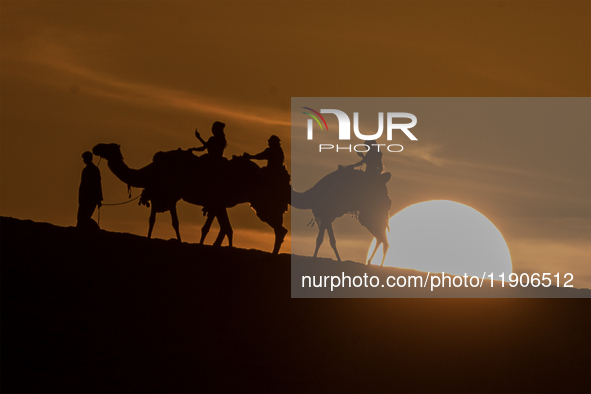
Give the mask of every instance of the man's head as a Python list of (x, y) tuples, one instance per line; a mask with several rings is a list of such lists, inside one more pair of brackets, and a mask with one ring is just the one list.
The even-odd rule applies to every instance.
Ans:
[(88, 151), (87, 151), (83, 153), (82, 156), (84, 163), (87, 164), (92, 163), (93, 159), (93, 155), (92, 152)]
[(269, 139), (268, 142), (269, 146), (279, 146), (280, 144), (280, 139), (276, 135), (272, 135)]
[(212, 133), (215, 135), (222, 133), (223, 133), (225, 126), (225, 124), (219, 121), (217, 121), (213, 123), (212, 128)]

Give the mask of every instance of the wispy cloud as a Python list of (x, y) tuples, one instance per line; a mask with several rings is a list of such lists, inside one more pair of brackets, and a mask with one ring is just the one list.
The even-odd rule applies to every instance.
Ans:
[[(75, 60), (65, 48), (55, 45), (48, 45), (41, 49), (37, 48), (33, 51), (29, 51), (23, 58), (27, 61), (38, 64), (64, 75), (74, 76), (84, 84), (85, 92), (95, 96), (117, 100), (130, 104), (155, 108), (166, 108), (197, 113), (219, 116), (228, 119), (261, 125), (280, 126), (290, 126), (290, 120), (289, 113), (265, 107), (232, 103), (182, 90), (172, 89), (148, 83), (134, 83), (127, 81), (120, 77), (93, 69)], [(49, 78), (46, 83), (54, 83)]]
[(463, 169), (468, 170), (487, 171), (494, 173), (510, 175), (520, 177), (542, 180), (546, 182), (550, 181), (567, 184), (574, 182), (587, 185), (591, 184), (591, 180), (568, 177), (569, 176), (554, 176), (542, 171), (537, 172), (525, 170), (518, 167), (487, 163), (482, 161), (454, 159), (445, 156), (444, 147), (440, 145), (423, 143), (422, 145), (413, 147), (411, 155), (394, 155), (388, 156), (389, 160), (408, 163), (425, 162), (441, 168), (447, 168), (451, 170)]

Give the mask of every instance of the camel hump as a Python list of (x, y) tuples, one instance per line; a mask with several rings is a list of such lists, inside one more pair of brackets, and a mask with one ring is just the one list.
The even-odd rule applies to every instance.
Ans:
[(153, 158), (153, 162), (158, 163), (170, 162), (183, 161), (195, 156), (188, 150), (182, 150), (179, 148), (178, 150), (166, 151), (160, 151), (154, 154)]
[(373, 174), (347, 167), (340, 166), (337, 170), (330, 173), (321, 179), (313, 188), (322, 190), (337, 189), (347, 189), (350, 187), (362, 188), (367, 188), (373, 185), (384, 185), (390, 181), (391, 177), (391, 173)]
[(182, 150), (179, 148), (178, 150), (168, 151), (161, 151), (154, 154), (151, 165), (156, 169), (172, 171), (177, 171), (181, 173), (185, 172), (189, 169), (194, 169), (200, 159), (200, 158), (196, 156), (190, 151), (186, 150)]

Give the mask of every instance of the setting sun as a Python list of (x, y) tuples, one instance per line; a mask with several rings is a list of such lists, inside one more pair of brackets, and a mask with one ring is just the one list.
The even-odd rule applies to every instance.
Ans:
[[(493, 272), (496, 276), (502, 273), (509, 275), (512, 271), (510, 252), (502, 235), (492, 222), (475, 209), (460, 203), (444, 200), (434, 200), (411, 205), (394, 215), (389, 221), (390, 229), (388, 236), (390, 247), (384, 265), (430, 272), (443, 272), (459, 275), (466, 274), (480, 276)], [(381, 261), (382, 257), (379, 249), (373, 261)], [(369, 250), (373, 250), (375, 239)]]

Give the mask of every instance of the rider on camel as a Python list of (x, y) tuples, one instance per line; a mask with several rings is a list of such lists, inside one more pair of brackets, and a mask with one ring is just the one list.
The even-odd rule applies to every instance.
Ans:
[[(219, 121), (215, 121), (212, 126), (212, 132), (213, 136), (206, 141), (202, 139), (196, 128), (195, 133), (196, 138), (201, 142), (203, 146), (189, 149), (190, 152), (207, 150), (207, 154), (200, 157), (211, 164), (218, 170), (214, 172), (214, 177), (219, 177), (224, 176), (225, 168), (227, 164), (227, 159), (222, 156), (227, 145), (226, 137), (224, 132), (225, 124)], [(215, 217), (216, 217), (216, 212), (209, 211), (208, 207), (204, 207), (203, 212), (207, 217), (206, 221), (201, 231), (200, 244), (203, 244)], [(225, 235), (228, 237), (229, 245), (232, 246), (232, 234), (230, 233)], [(220, 245), (223, 239), (223, 238), (219, 240)], [(218, 223), (220, 220), (218, 217)]]
[(346, 168), (354, 168), (362, 166), (364, 163), (366, 166), (365, 173), (373, 175), (379, 175), (383, 172), (382, 153), (378, 149), (377, 142), (373, 140), (366, 141), (365, 145), (369, 146), (369, 151), (365, 154), (358, 152), (356, 153), (363, 159), (357, 163), (350, 165), (346, 166)]
[(268, 140), (268, 148), (261, 152), (255, 155), (251, 155), (247, 153), (244, 154), (244, 156), (250, 159), (261, 160), (267, 160), (267, 168), (272, 171), (276, 171), (280, 170), (284, 168), (284, 153), (280, 143), (280, 139), (276, 135), (272, 135)]
[(207, 150), (209, 157), (217, 159), (222, 158), (225, 149), (227, 145), (226, 137), (224, 131), (225, 124), (221, 122), (217, 121), (212, 124), (212, 132), (213, 136), (206, 141), (203, 140), (197, 130), (195, 130), (195, 135), (199, 141), (204, 145), (197, 148), (192, 148), (188, 150), (192, 151), (202, 151)]
[[(266, 188), (269, 192), (268, 194), (270, 199), (269, 203), (278, 202), (283, 205), (286, 210), (291, 197), (290, 176), (284, 164), (284, 153), (280, 143), (280, 138), (273, 134), (268, 140), (268, 147), (263, 151), (255, 155), (244, 153), (245, 158), (259, 160), (267, 160), (267, 166), (261, 169), (261, 188)], [(279, 201), (277, 201), (275, 196), (280, 196)]]

